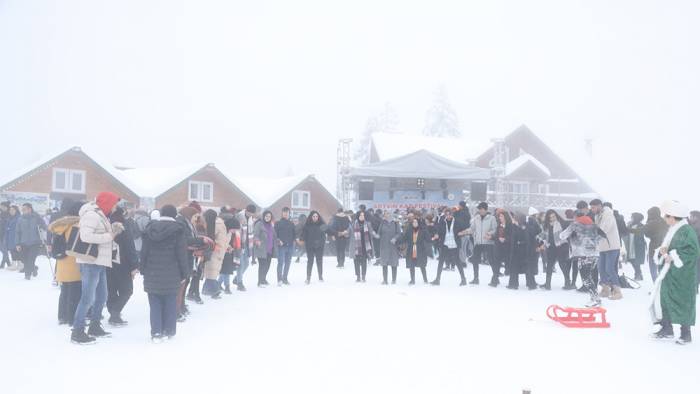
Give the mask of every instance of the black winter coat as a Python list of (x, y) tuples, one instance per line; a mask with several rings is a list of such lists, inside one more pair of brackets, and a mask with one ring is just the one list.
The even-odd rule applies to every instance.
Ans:
[(186, 234), (187, 230), (181, 223), (161, 218), (160, 220), (149, 223), (143, 235), (143, 244), (141, 256), (140, 270), (144, 277), (144, 289), (147, 293), (162, 294), (173, 294), (178, 292), (182, 281), (186, 279), (191, 269), (187, 255), (187, 241)]
[[(438, 222), (437, 227), (437, 232), (438, 238), (437, 243), (439, 247), (444, 246), (445, 242), (447, 228), (446, 224), (447, 222), (444, 218), (442, 221)], [(460, 238), (458, 235), (458, 227), (455, 219), (453, 217), (452, 222), (452, 230), (457, 247), (458, 249), (460, 246)]]
[(431, 248), (430, 238), (430, 234), (424, 226), (418, 229), (416, 253), (417, 258), (412, 258), (414, 242), (413, 241), (413, 230), (412, 228), (404, 232), (397, 237), (397, 243), (406, 244), (406, 268), (426, 267), (429, 253), (429, 248)]
[(306, 249), (314, 250), (323, 249), (325, 245), (325, 237), (326, 225), (319, 222), (314, 223), (310, 222), (305, 225), (302, 230), (302, 237), (301, 237), (305, 244)]
[(119, 254), (120, 260), (119, 265), (113, 262), (111, 270), (122, 273), (130, 273), (138, 268), (138, 256), (135, 247), (131, 229), (125, 228), (126, 229), (114, 238), (119, 247)]
[(511, 232), (512, 253), (511, 256), (511, 274), (535, 273), (537, 262), (532, 259), (533, 252), (536, 247), (536, 239), (532, 235), (528, 233), (528, 229), (513, 225)]
[(295, 226), (290, 220), (286, 219), (281, 219), (275, 223), (274, 228), (277, 235), (278, 240), (282, 242), (284, 246), (293, 246), (295, 238)]

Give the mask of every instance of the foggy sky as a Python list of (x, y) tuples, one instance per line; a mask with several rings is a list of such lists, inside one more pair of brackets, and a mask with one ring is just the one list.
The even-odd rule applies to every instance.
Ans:
[(583, 149), (583, 138), (594, 138), (594, 187), (624, 211), (642, 210), (667, 198), (680, 199), (700, 209), (695, 169), (700, 101), (700, 7), (696, 1), (354, 1), (350, 2), (312, 1), (0, 1), (0, 132), (3, 138), (0, 179), (61, 146), (77, 145), (109, 162), (135, 166), (161, 166), (212, 161), (224, 169), (235, 168), (234, 176), (282, 176), (290, 173), (314, 172), (334, 193), (336, 142), (344, 136), (359, 139), (368, 117), (389, 101), (399, 113), (399, 129), (406, 133), (420, 133), (436, 87), (444, 84), (466, 137), (502, 137), (523, 123), (562, 152)]

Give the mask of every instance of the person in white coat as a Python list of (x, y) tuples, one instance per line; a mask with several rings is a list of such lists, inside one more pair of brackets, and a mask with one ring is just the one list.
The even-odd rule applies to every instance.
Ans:
[[(115, 210), (120, 199), (116, 194), (109, 192), (100, 192), (95, 201), (83, 205), (79, 212), (80, 219), (79, 224), (81, 242), (97, 245), (97, 256), (93, 258), (86, 256), (76, 256), (76, 262), (79, 266), (82, 283), (82, 289), (81, 298), (75, 314), (71, 336), (71, 342), (78, 344), (85, 344), (94, 343), (96, 337), (107, 337), (111, 334), (104, 331), (101, 325), (102, 312), (108, 296), (106, 269), (112, 266), (114, 247), (114, 238), (125, 229), (119, 222), (110, 223), (108, 216)], [(89, 310), (90, 312), (90, 325), (86, 335), (85, 331), (85, 320)]]

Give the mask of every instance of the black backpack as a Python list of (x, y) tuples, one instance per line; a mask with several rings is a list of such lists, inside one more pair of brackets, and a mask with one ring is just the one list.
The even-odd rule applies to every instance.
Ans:
[(51, 257), (52, 257), (58, 260), (67, 257), (66, 250), (66, 242), (65, 237), (61, 234), (57, 234), (52, 237), (52, 246)]

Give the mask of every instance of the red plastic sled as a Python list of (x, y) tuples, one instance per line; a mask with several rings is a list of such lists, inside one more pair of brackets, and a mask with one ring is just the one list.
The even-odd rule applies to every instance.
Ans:
[(601, 307), (589, 308), (575, 308), (569, 307), (563, 308), (557, 305), (551, 305), (546, 312), (548, 317), (553, 320), (562, 324), (567, 327), (574, 328), (609, 328), (610, 324), (606, 319), (606, 309)]

